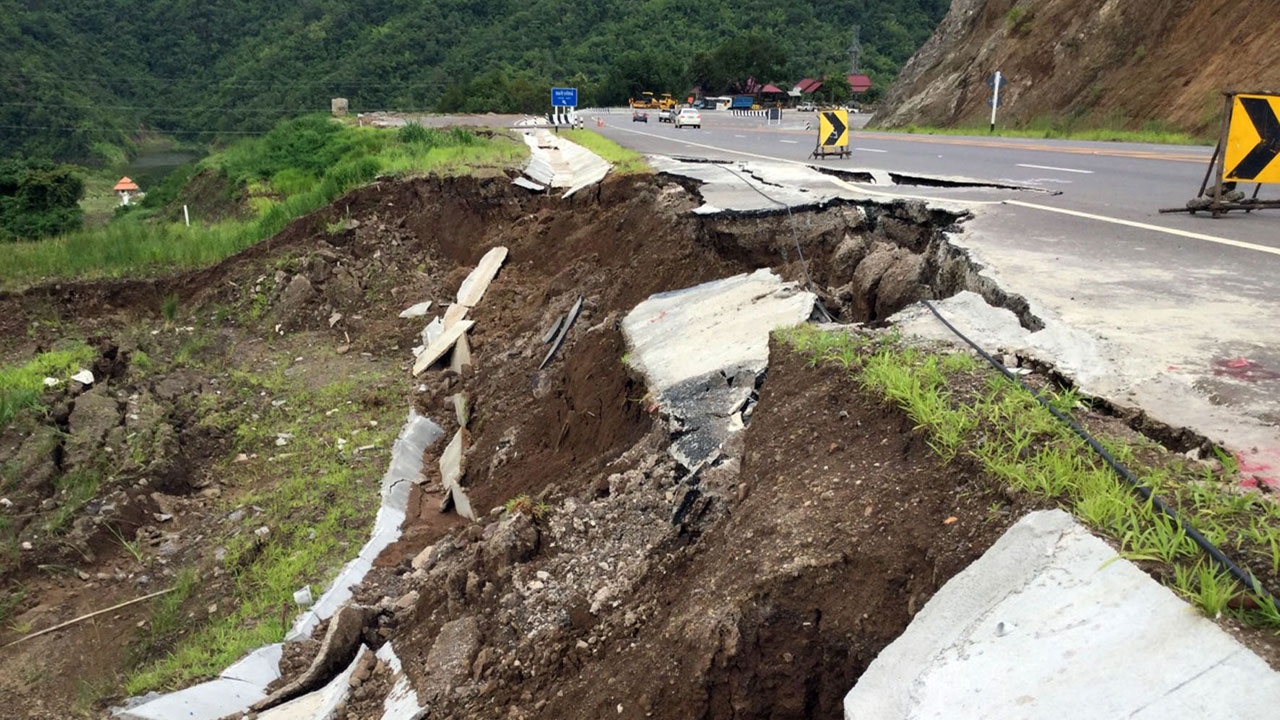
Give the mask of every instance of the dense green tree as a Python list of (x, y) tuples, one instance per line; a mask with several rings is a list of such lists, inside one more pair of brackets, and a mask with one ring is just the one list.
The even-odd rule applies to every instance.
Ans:
[(732, 0), (234, 0), (69, 0), (60, 3), (0, 0), (0, 157), (17, 154), (80, 162), (109, 159), (126, 152), (140, 129), (157, 130), (197, 141), (267, 131), (283, 118), (327, 110), (330, 97), (348, 97), (354, 110), (544, 111), (551, 85), (577, 85), (584, 104), (621, 103), (641, 89), (682, 95), (697, 84), (716, 92), (732, 91), (749, 77), (783, 86), (837, 67), (846, 72), (852, 26), (861, 26), (863, 68), (882, 89), (939, 22), (950, 0)]
[(83, 197), (85, 188), (83, 179), (73, 168), (43, 160), (25, 161), (12, 160), (0, 160), (0, 241), (28, 240), (61, 233), (80, 227), (82, 215), (79, 203)]

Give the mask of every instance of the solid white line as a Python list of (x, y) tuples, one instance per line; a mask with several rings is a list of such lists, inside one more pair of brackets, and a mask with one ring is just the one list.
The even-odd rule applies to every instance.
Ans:
[(855, 147), (854, 150), (863, 152), (878, 153), (888, 153), (889, 151), (881, 149), (876, 149), (860, 147)]
[(1280, 256), (1280, 248), (1276, 248), (1247, 242), (1175, 229), (1134, 221), (1098, 215), (1094, 214), (1013, 200), (1006, 200), (1003, 204), (1062, 214), (1102, 222), (1125, 226), (1187, 238)]
[(1094, 174), (1094, 171), (1059, 167), (1030, 164), (1023, 164), (1019, 163), (1017, 167), (1073, 173), (1084, 174)]

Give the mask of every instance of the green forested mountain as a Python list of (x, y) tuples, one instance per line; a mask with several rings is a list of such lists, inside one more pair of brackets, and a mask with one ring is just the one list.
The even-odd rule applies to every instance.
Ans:
[(112, 157), (144, 128), (200, 139), (267, 129), (282, 117), (327, 108), (330, 97), (349, 97), (352, 109), (535, 111), (547, 105), (546, 87), (555, 83), (579, 86), (585, 104), (620, 103), (639, 88), (681, 94), (700, 82), (714, 92), (748, 76), (785, 85), (807, 76), (845, 73), (853, 25), (862, 27), (862, 68), (883, 88), (944, 15), (950, 0), (409, 0), (0, 0), (0, 155), (22, 154), (81, 161)]

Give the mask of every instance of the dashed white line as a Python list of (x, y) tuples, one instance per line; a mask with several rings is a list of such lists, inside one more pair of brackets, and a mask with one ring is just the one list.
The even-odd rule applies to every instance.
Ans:
[(875, 153), (888, 153), (889, 151), (881, 149), (877, 149), (860, 147), (855, 147), (854, 149), (855, 151)]
[(744, 135), (735, 134), (734, 137), (737, 138), (741, 138), (745, 139), (747, 137)]
[(798, 144), (798, 141), (792, 140), (788, 140), (782, 139), (784, 140), (780, 140), (781, 143), (792, 144)]
[(1044, 170), (1072, 173), (1085, 174), (1094, 174), (1094, 171), (1078, 169), (1030, 164), (1020, 164), (1016, 167)]

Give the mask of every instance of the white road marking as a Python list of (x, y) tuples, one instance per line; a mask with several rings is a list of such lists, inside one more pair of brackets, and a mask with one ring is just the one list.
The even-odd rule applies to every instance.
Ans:
[(736, 138), (740, 138), (745, 139), (746, 137), (745, 135), (735, 134), (734, 137)]
[(1159, 226), (1151, 224), (1042, 205), (1014, 200), (1005, 200), (1004, 204), (1056, 213), (1103, 222), (1218, 244), (1280, 256), (1280, 249), (1257, 244)]
[(854, 150), (863, 152), (878, 153), (888, 153), (889, 151), (881, 149), (876, 149), (860, 147), (855, 147)]
[(1059, 167), (1030, 164), (1023, 164), (1019, 163), (1016, 167), (1044, 170), (1082, 174), (1094, 174), (1094, 171)]
[(787, 140), (784, 139), (779, 141), (782, 143), (791, 144), (798, 144), (798, 141), (791, 140)]

